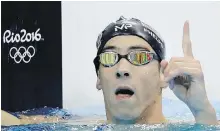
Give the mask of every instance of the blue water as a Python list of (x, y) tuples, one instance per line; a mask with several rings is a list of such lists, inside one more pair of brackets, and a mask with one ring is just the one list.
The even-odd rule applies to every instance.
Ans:
[[(36, 109), (29, 110), (21, 112), (17, 112), (11, 113), (16, 116), (22, 114), (31, 116), (34, 115), (39, 115), (56, 116), (66, 120), (66, 122), (58, 123), (49, 123), (35, 124), (15, 126), (2, 126), (2, 131), (143, 131), (141, 130), (148, 131), (220, 131), (220, 125), (215, 126), (211, 126), (195, 124), (192, 114), (185, 104), (179, 101), (166, 99), (163, 99), (163, 112), (167, 119), (171, 121), (175, 121), (175, 124), (166, 124), (144, 125), (130, 125), (100, 124), (97, 123), (96, 120), (105, 120), (104, 110), (104, 106), (97, 106), (92, 108), (85, 108), (81, 110), (77, 109), (74, 111), (70, 112), (67, 110), (55, 108), (48, 108), (48, 107)], [(220, 101), (211, 101), (212, 104), (216, 111), (218, 120), (220, 120)], [(85, 115), (88, 109), (90, 109), (88, 114)], [(97, 113), (99, 115), (93, 115)]]
[(58, 124), (52, 123), (54, 124), (50, 124), (46, 123), (48, 124), (35, 124), (31, 125), (19, 126), (4, 127), (3, 126), (2, 131), (138, 131), (142, 130), (149, 131), (216, 131), (220, 130), (220, 125), (216, 126), (209, 126), (193, 124), (166, 124), (146, 125), (116, 125), (112, 124), (106, 125), (80, 125), (60, 124), (56, 123)]

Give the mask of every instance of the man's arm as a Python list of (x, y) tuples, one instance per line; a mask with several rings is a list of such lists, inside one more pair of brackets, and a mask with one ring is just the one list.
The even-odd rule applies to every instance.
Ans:
[(196, 123), (201, 124), (210, 124), (215, 125), (219, 123), (217, 119), (216, 113), (214, 108), (213, 108), (211, 104), (207, 104), (207, 106), (203, 109), (205, 110), (195, 111), (192, 109), (190, 109), (194, 116)]
[(31, 124), (46, 123), (54, 123), (63, 121), (63, 120), (56, 116), (47, 116), (49, 117), (42, 115), (38, 115), (30, 116), (20, 115), (20, 118), (21, 124)]
[(21, 123), (20, 119), (19, 119), (16, 117), (2, 110), (1, 111), (1, 126), (7, 126), (16, 125), (20, 125)]
[(2, 110), (1, 111), (1, 125), (4, 126), (21, 125), (29, 124), (46, 123), (52, 123), (61, 122), (61, 121), (65, 122), (65, 120), (63, 120), (63, 119), (56, 116), (49, 116), (47, 117), (43, 115), (37, 115), (31, 116), (19, 115), (20, 119)]

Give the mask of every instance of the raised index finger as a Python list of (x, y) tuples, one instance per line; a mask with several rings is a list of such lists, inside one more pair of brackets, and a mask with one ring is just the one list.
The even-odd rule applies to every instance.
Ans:
[(192, 45), (191, 46), (190, 34), (189, 27), (189, 23), (187, 20), (184, 24), (183, 30), (183, 34), (182, 45), (184, 57), (192, 57), (193, 59)]

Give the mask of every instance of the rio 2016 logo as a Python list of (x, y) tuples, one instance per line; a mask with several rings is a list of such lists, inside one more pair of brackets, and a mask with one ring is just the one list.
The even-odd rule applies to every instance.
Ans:
[[(6, 44), (13, 43), (17, 43), (32, 42), (36, 41), (37, 42), (43, 40), (44, 40), (39, 32), (40, 30), (40, 28), (38, 28), (35, 32), (29, 33), (24, 29), (21, 30), (20, 33), (21, 34), (17, 33), (16, 34), (10, 31), (11, 30), (6, 30), (3, 35), (3, 43), (8, 43)], [(35, 48), (32, 46), (30, 46), (26, 48), (23, 46), (18, 47), (20, 48), (15, 47), (11, 47), (9, 51), (9, 55), (12, 60), (13, 58), (16, 64), (17, 62), (17, 64), (23, 61), (24, 63), (28, 63), (32, 60), (31, 59), (35, 54)]]

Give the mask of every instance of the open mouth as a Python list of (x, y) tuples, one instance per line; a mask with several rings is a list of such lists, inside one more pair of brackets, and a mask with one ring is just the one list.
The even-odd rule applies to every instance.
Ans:
[(134, 93), (134, 91), (132, 89), (128, 88), (118, 88), (115, 92), (116, 98), (117, 100), (126, 99), (130, 98)]

